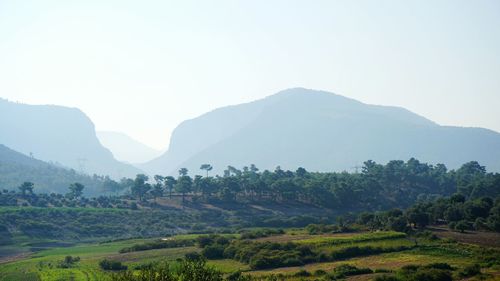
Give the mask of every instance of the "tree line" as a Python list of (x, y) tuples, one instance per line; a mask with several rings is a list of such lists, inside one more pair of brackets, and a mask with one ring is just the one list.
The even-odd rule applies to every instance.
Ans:
[[(177, 177), (157, 175), (151, 178), (143, 174), (137, 175), (135, 179), (125, 178), (117, 182), (107, 177), (103, 181), (103, 193), (116, 195), (102, 196), (89, 201), (83, 197), (84, 185), (77, 183), (70, 184), (67, 195), (50, 194), (45, 201), (61, 201), (71, 205), (76, 203), (86, 204), (90, 202), (94, 206), (110, 207), (109, 201), (121, 201), (126, 204), (116, 204), (132, 207), (136, 205), (127, 204), (132, 200), (142, 205), (153, 205), (158, 198), (182, 197), (182, 204), (191, 204), (199, 202), (226, 202), (276, 204), (299, 203), (340, 211), (386, 210), (392, 208), (405, 208), (417, 201), (430, 200), (456, 193), (471, 199), (487, 196), (494, 198), (500, 194), (500, 174), (487, 172), (485, 167), (474, 161), (466, 163), (456, 170), (449, 170), (442, 164), (432, 165), (423, 163), (413, 158), (407, 161), (393, 160), (384, 165), (370, 160), (364, 162), (360, 173), (334, 172), (310, 172), (300, 166), (296, 171), (284, 170), (278, 167), (273, 171), (266, 170), (261, 171), (254, 165), (238, 169), (229, 165), (221, 176), (210, 176), (211, 164), (203, 164), (200, 168), (205, 175), (190, 176), (187, 168), (181, 168)], [(20, 201), (15, 199), (16, 195), (37, 202), (33, 183), (25, 182), (19, 188), (19, 193), (5, 190), (0, 193), (0, 205), (10, 205)]]
[(417, 200), (438, 198), (458, 193), (467, 198), (478, 198), (484, 196), (497, 197), (500, 193), (500, 174), (487, 172), (485, 167), (474, 161), (465, 164), (456, 170), (448, 170), (444, 164), (432, 165), (423, 163), (413, 158), (405, 162), (397, 160), (391, 161), (384, 165), (371, 161), (364, 162), (361, 173), (333, 172), (310, 172), (301, 167), (294, 171), (284, 170), (278, 167), (273, 171), (265, 170), (261, 172), (254, 164), (240, 170), (229, 165), (222, 176), (208, 176), (212, 166), (204, 163), (199, 169), (206, 171), (205, 176), (197, 175), (191, 177), (186, 168), (180, 168), (178, 177), (155, 175), (152, 183), (147, 175), (140, 174), (134, 180), (126, 179), (115, 185), (127, 185), (131, 195), (140, 201), (162, 197), (181, 196), (184, 205), (188, 196), (191, 201), (256, 202), (287, 203), (298, 202), (336, 210), (380, 210), (395, 207), (407, 207)]

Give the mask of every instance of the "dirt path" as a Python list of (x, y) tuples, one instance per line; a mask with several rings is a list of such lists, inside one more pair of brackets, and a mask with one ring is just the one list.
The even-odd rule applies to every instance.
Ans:
[(23, 252), (25, 253), (14, 254), (16, 255), (6, 256), (0, 257), (0, 264), (3, 264), (12, 262), (17, 261), (28, 257), (33, 253), (29, 252)]

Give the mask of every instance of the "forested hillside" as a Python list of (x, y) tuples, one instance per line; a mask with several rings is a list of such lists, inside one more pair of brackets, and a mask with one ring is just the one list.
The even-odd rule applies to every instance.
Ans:
[(186, 168), (180, 168), (178, 178), (155, 176), (156, 185), (143, 188), (132, 188), (131, 194), (140, 198), (153, 194), (161, 187), (167, 194), (173, 190), (183, 195), (191, 195), (198, 200), (213, 200), (247, 202), (298, 202), (335, 210), (352, 211), (385, 209), (393, 207), (406, 207), (417, 200), (449, 195), (458, 192), (468, 197), (475, 198), (486, 196), (495, 197), (500, 194), (500, 174), (487, 172), (485, 167), (474, 161), (466, 163), (456, 170), (448, 170), (444, 164), (431, 165), (412, 158), (407, 161), (393, 160), (384, 165), (370, 160), (365, 162), (358, 173), (336, 172), (321, 173), (308, 171), (301, 167), (293, 171), (282, 169), (278, 166), (274, 171), (265, 170), (261, 172), (255, 165), (245, 166), (240, 170), (232, 166), (227, 167), (221, 176), (209, 177), (212, 167), (209, 163), (199, 167), (207, 175), (190, 177)]
[[(462, 202), (489, 197), (487, 214), (493, 206), (493, 202), (500, 194), (500, 173), (486, 173), (486, 168), (475, 162), (466, 163), (456, 170), (447, 170), (444, 165), (429, 165), (412, 158), (407, 161), (391, 161), (385, 165), (367, 160), (359, 173), (312, 173), (303, 168), (292, 171), (277, 168), (273, 171), (260, 171), (253, 165), (239, 169), (228, 167), (223, 176), (209, 177), (211, 166), (207, 164), (202, 166), (206, 176), (190, 176), (187, 169), (180, 169), (178, 177), (156, 175), (151, 183), (147, 176), (140, 174), (134, 179), (124, 179), (119, 182), (108, 179), (104, 182), (105, 191), (116, 195), (89, 198), (84, 196), (85, 185), (75, 183), (68, 186), (63, 194), (38, 194), (31, 191), (33, 186), (26, 182), (16, 190), (0, 192), (0, 204), (4, 206), (56, 208), (62, 223), (52, 224), (49, 213), (37, 213), (38, 221), (46, 221), (46, 227), (55, 233), (63, 233), (55, 230), (64, 224), (65, 218), (72, 218), (89, 208), (103, 210), (92, 214), (88, 221), (81, 221), (85, 225), (108, 220), (100, 217), (111, 211), (113, 217), (128, 216), (124, 210), (156, 210), (160, 213), (167, 210), (193, 215), (191, 222), (176, 220), (174, 224), (160, 224), (154, 227), (166, 231), (174, 232), (179, 229), (195, 231), (226, 226), (258, 226), (279, 227), (304, 226), (310, 223), (327, 222), (345, 214), (388, 210), (394, 208), (406, 208), (418, 202), (431, 202), (447, 196), (461, 196)], [(487, 215), (466, 215), (466, 208), (452, 212), (457, 213), (452, 217), (444, 216), (445, 207), (441, 209), (441, 213), (435, 213), (432, 206), (414, 205), (417, 211), (434, 216), (434, 221), (440, 219), (456, 222), (467, 219), (470, 225), (479, 217), (486, 219)], [(25, 224), (31, 225), (30, 221), (23, 221), (33, 216), (17, 215), (15, 209), (9, 209), (3, 217), (11, 228), (17, 229)], [(92, 236), (109, 235), (94, 229)], [(114, 228), (115, 220), (100, 228)], [(148, 226), (146, 222), (144, 232), (149, 234)], [(142, 215), (138, 215), (137, 221), (142, 220)], [(78, 235), (88, 236), (77, 230)]]
[(35, 192), (50, 193), (64, 193), (70, 184), (77, 182), (83, 183), (86, 187), (85, 193), (89, 195), (95, 195), (101, 193), (104, 178), (100, 177), (84, 175), (72, 169), (68, 169), (41, 161), (12, 150), (5, 146), (0, 144), (0, 189), (16, 189), (24, 182), (31, 182), (35, 184)]

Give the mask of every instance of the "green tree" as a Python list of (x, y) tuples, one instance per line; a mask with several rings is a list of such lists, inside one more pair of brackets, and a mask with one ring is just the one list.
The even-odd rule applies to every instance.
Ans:
[(143, 174), (138, 174), (135, 179), (132, 187), (131, 190), (132, 195), (139, 199), (139, 201), (143, 201), (145, 194), (151, 189), (151, 185), (147, 182), (149, 179), (149, 177)]
[(68, 187), (69, 189), (68, 197), (74, 199), (81, 197), (83, 193), (84, 187), (85, 186), (79, 183), (73, 183)]
[(185, 197), (186, 193), (189, 193), (192, 189), (193, 183), (192, 178), (187, 175), (187, 169), (182, 167), (179, 171), (179, 176), (176, 182), (175, 187), (175, 188), (177, 192), (182, 194), (182, 204), (185, 204)]
[(30, 182), (25, 182), (18, 187), (18, 188), (21, 192), (23, 196), (27, 196), (26, 195), (28, 192), (31, 196), (33, 193), (34, 187), (34, 183)]
[(164, 181), (166, 189), (169, 191), (169, 197), (171, 200), (172, 196), (172, 192), (175, 186), (176, 182), (177, 182), (175, 178), (171, 176), (166, 176)]
[(153, 197), (155, 202), (158, 197), (162, 197), (164, 193), (164, 183), (165, 177), (159, 175), (155, 175), (154, 178), (156, 182), (153, 188), (150, 192)]
[(206, 177), (208, 177), (208, 173), (213, 169), (212, 165), (208, 164), (202, 164), (200, 167), (201, 170), (205, 170), (206, 172)]
[(430, 220), (430, 216), (426, 211), (425, 213), (424, 208), (423, 206), (419, 206), (417, 205), (407, 210), (406, 217), (407, 217), (410, 224), (414, 224), (416, 227), (420, 228), (424, 228), (429, 224)]

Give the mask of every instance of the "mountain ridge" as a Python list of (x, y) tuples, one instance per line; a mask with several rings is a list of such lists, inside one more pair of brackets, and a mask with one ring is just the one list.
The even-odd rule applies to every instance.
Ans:
[[(500, 149), (500, 134), (492, 130), (461, 127), (443, 126), (401, 107), (373, 105), (367, 104), (332, 93), (301, 88), (292, 88), (256, 101), (216, 109), (181, 123), (173, 132), (169, 149), (165, 154), (141, 166), (145, 170), (155, 173), (165, 173), (174, 174), (179, 167), (186, 167), (197, 172), (201, 163), (211, 163), (217, 166), (214, 171), (219, 173), (228, 165), (239, 166), (255, 164), (269, 170), (279, 165), (292, 169), (301, 166), (320, 171), (335, 170), (346, 170), (369, 159), (381, 162), (397, 159), (408, 159), (413, 157), (434, 163), (443, 162), (453, 168), (477, 157), (484, 160), (495, 170), (500, 170), (500, 163), (488, 156), (487, 152), (466, 145), (466, 143), (450, 139), (451, 135), (470, 140), (479, 145), (481, 142), (469, 134), (480, 134), (485, 139), (496, 139), (486, 142)], [(458, 157), (447, 146), (466, 152), (463, 157)], [(375, 142), (375, 145), (364, 145), (359, 139)], [(302, 146), (295, 142), (309, 142), (307, 146)], [(310, 147), (322, 148), (319, 152)], [(333, 151), (337, 148), (348, 152)], [(345, 138), (345, 133), (350, 134), (350, 138)], [(294, 132), (296, 128), (304, 133)], [(324, 162), (317, 166), (316, 161)], [(274, 136), (268, 137), (260, 133)]]
[(16, 151), (26, 154), (33, 153), (35, 157), (44, 161), (58, 162), (62, 165), (91, 174), (109, 175), (115, 178), (119, 178), (123, 176), (131, 176), (142, 171), (134, 167), (120, 162), (115, 159), (110, 151), (102, 146), (96, 137), (95, 126), (88, 116), (79, 109), (53, 105), (31, 105), (11, 102), (0, 98), (0, 143)]

